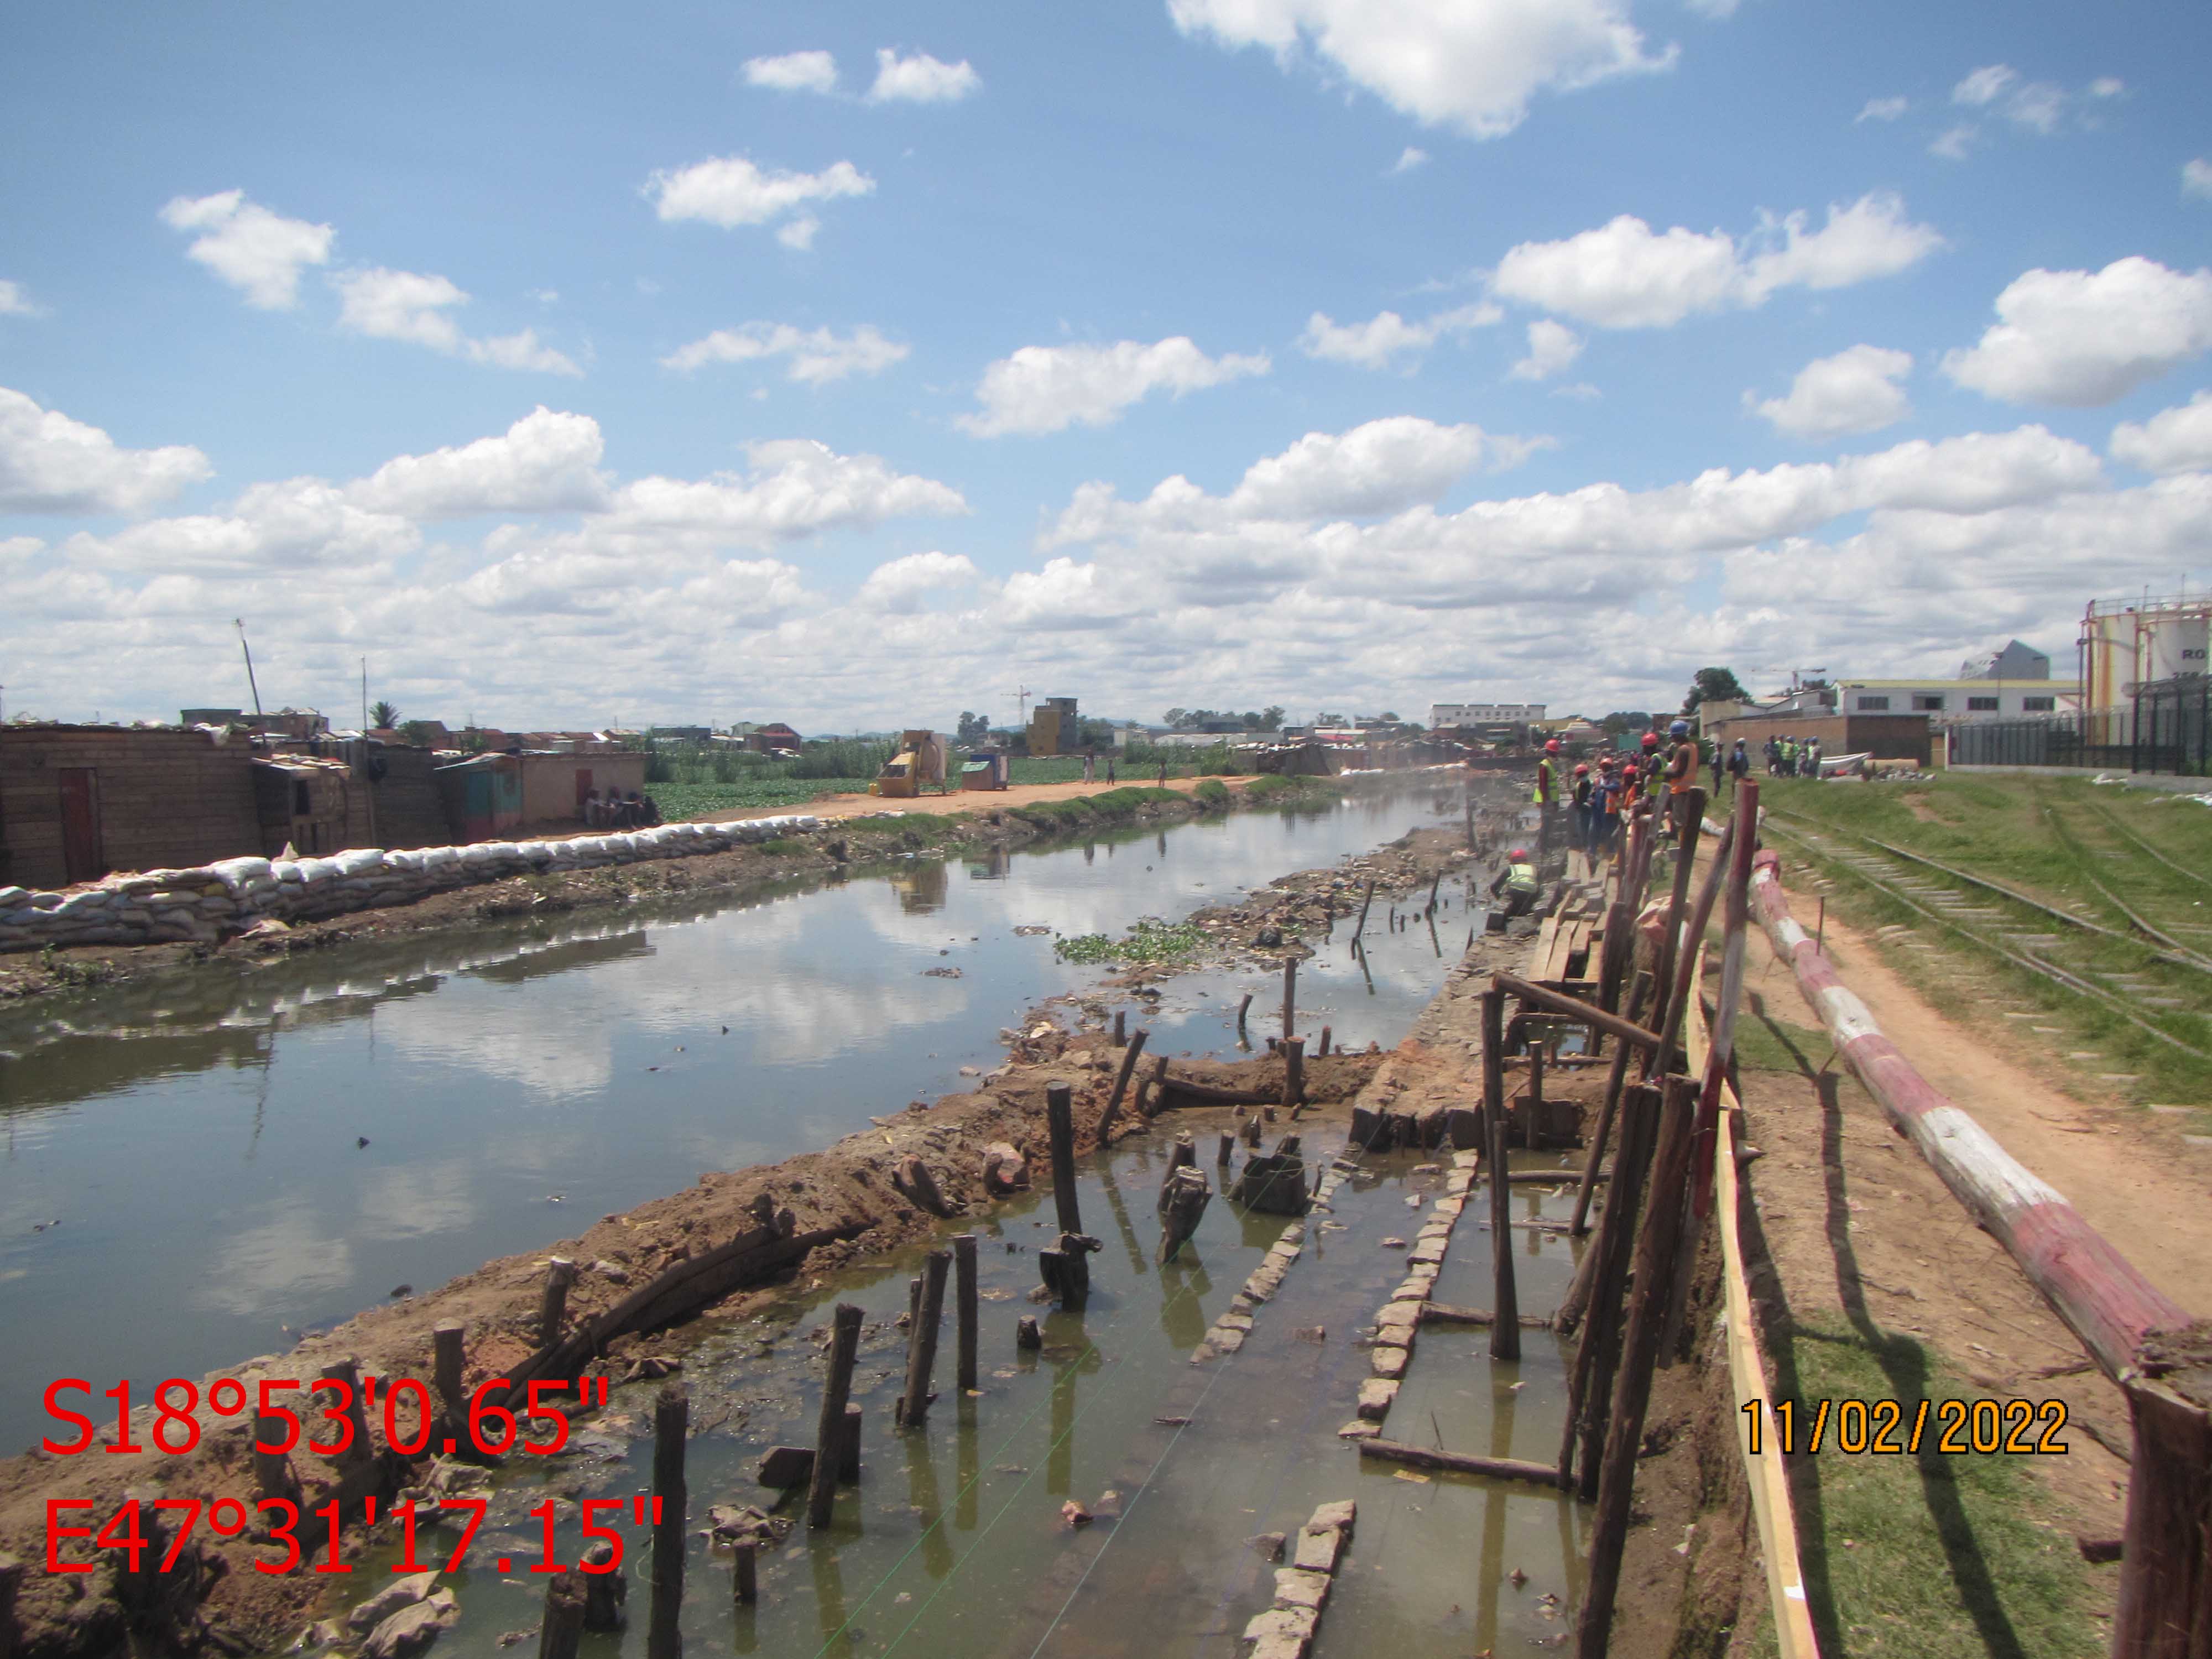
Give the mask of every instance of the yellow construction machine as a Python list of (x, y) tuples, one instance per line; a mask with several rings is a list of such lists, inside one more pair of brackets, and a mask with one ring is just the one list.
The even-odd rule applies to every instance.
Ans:
[(914, 798), (926, 784), (943, 785), (946, 779), (947, 748), (943, 738), (929, 730), (908, 730), (902, 733), (897, 750), (870, 786), (870, 793), (882, 798)]

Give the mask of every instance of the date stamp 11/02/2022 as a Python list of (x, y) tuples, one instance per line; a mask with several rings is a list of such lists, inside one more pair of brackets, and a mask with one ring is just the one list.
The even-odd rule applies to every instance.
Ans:
[(1758, 1400), (1747, 1401), (1741, 1408), (1746, 1418), (1748, 1453), (1814, 1454), (1827, 1449), (1850, 1455), (1918, 1455), (1924, 1447), (1941, 1455), (2063, 1455), (2069, 1445), (2057, 1437), (2068, 1421), (2068, 1407), (2063, 1401), (1926, 1399), (1913, 1401), (1846, 1397), (1808, 1400), (1777, 1399), (1771, 1405), (1771, 1420)]

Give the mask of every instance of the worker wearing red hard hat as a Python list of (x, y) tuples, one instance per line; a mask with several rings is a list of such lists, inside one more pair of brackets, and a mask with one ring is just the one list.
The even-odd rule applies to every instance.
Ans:
[(1492, 898), (1504, 897), (1504, 913), (1508, 917), (1524, 915), (1534, 907), (1540, 890), (1536, 868), (1526, 847), (1516, 847), (1509, 851), (1507, 866), (1500, 871), (1488, 889)]
[(1590, 818), (1594, 786), (1591, 777), (1591, 768), (1586, 763), (1577, 763), (1574, 769), (1571, 799), (1573, 813), (1573, 838), (1570, 846), (1586, 848), (1589, 841)]

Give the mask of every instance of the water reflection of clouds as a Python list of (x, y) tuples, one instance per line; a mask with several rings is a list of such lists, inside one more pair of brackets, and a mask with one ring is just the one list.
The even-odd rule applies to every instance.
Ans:
[(365, 1240), (401, 1240), (459, 1230), (469, 1226), (477, 1217), (469, 1170), (454, 1160), (442, 1160), (372, 1170), (361, 1184), (355, 1236)]
[(305, 1199), (280, 1201), (267, 1223), (233, 1233), (216, 1249), (208, 1271), (198, 1278), (190, 1295), (193, 1306), (238, 1316), (270, 1316), (296, 1311), (319, 1298), (346, 1287), (356, 1275), (349, 1246), (343, 1237), (325, 1236), (321, 1230), (322, 1209)]

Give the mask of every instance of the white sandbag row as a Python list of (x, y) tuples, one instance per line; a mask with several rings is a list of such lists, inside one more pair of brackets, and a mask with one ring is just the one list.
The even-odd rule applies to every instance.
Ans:
[(212, 944), (265, 920), (312, 920), (417, 899), (432, 892), (497, 881), (512, 876), (576, 870), (706, 854), (820, 830), (823, 821), (811, 815), (792, 815), (727, 823), (680, 823), (558, 841), (500, 842), (410, 850), (359, 849), (320, 858), (284, 860), (240, 856), (195, 869), (122, 873), (62, 893), (0, 886), (0, 951), (67, 945), (194, 941)]

